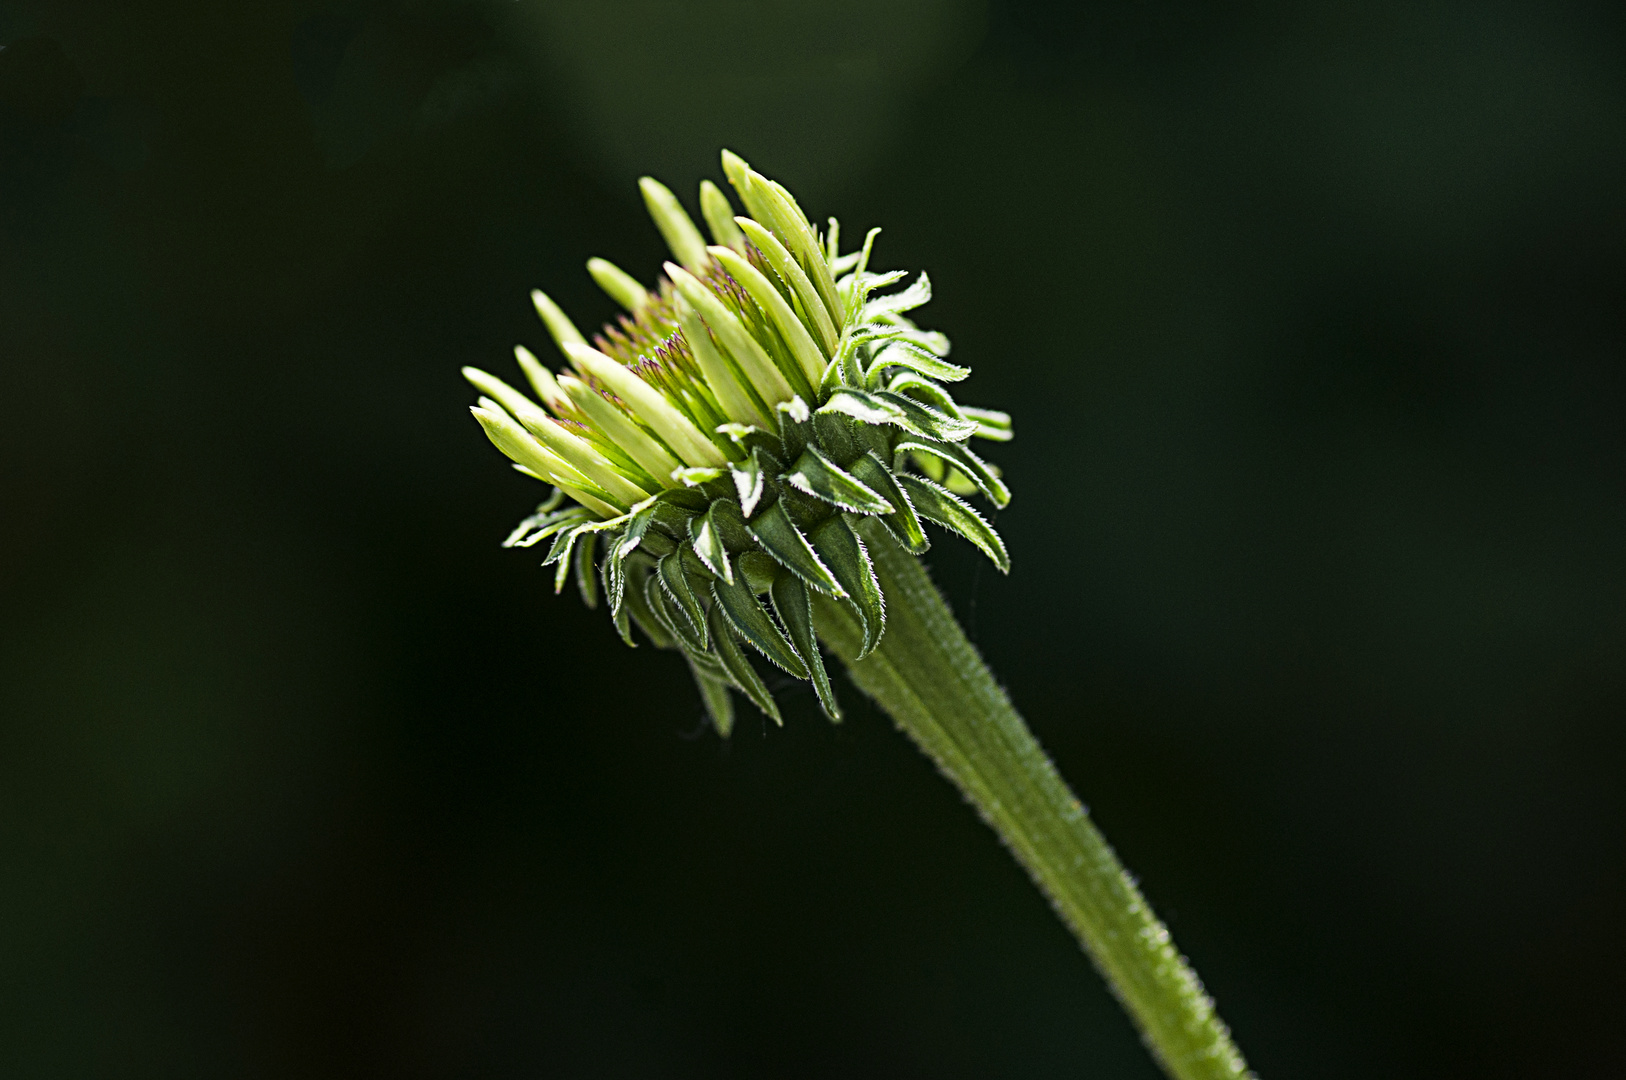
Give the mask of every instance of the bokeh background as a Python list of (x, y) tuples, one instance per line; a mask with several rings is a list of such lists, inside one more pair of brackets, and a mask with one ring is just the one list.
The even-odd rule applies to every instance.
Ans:
[(1015, 413), (1019, 439), (995, 452), (1018, 495), (998, 520), (1017, 561), (1005, 580), (955, 542), (928, 557), (958, 613), (1193, 958), (1262, 1077), (1621, 1077), (1626, 847), (1626, 30), (1613, 6), (1553, 2), (1055, 3), (1037, 1), (269, 0), (263, 3), (4, 1), (0, 53), (0, 1074), (18, 1077), (1153, 1077), (1128, 1024), (1026, 879), (929, 764), (843, 681), (850, 721), (834, 730), (793, 686), (782, 731), (749, 716), (726, 745), (709, 734), (680, 660), (618, 645), (611, 627), (500, 539), (540, 494), (501, 462), (466, 413), (465, 362), (506, 372), (515, 341), (547, 351), (526, 292), (543, 285), (586, 325), (612, 313), (581, 268), (596, 253), (651, 277), (662, 254), (633, 182), (651, 171), (689, 198), (727, 144), (854, 233), (883, 223), (882, 264), (930, 270), (939, 297), (925, 313), (977, 370), (965, 397)]

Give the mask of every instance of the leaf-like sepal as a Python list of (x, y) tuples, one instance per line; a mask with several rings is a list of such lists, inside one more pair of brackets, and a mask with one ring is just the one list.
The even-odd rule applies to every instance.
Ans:
[(741, 508), (746, 518), (750, 518), (766, 491), (766, 484), (772, 460), (759, 446), (751, 449), (749, 457), (743, 462), (732, 465), (731, 470)]
[(555, 488), (553, 495), (538, 508), (536, 512), (519, 523), (502, 543), (503, 547), (530, 547), (571, 524), (580, 521), (592, 520), (592, 514), (578, 504), (559, 509), (559, 504), (564, 497), (563, 492)]
[(886, 391), (878, 391), (873, 396), (895, 407), (902, 414), (903, 420), (899, 425), (909, 432), (949, 442), (957, 442), (970, 437), (978, 429), (975, 422), (947, 414), (931, 408), (905, 395)]
[(970, 369), (949, 363), (939, 358), (924, 348), (906, 340), (896, 340), (879, 351), (866, 372), (866, 386), (873, 390), (878, 386), (882, 375), (888, 368), (906, 368), (928, 377), (948, 382), (958, 382), (968, 377), (971, 373)]
[(594, 572), (594, 551), (596, 544), (596, 534), (587, 534), (578, 546), (575, 553), (575, 576), (583, 603), (589, 610), (596, 610), (598, 603), (596, 576)]
[(689, 520), (694, 512), (676, 504), (663, 493), (647, 500), (632, 509), (621, 541), (614, 548), (615, 558), (624, 559), (640, 546), (652, 527), (657, 527), (670, 538), (679, 539), (687, 536)]
[(566, 512), (539, 526), (528, 526), (523, 523), (515, 529), (503, 546), (508, 547), (531, 547), (564, 529), (576, 524), (594, 520), (592, 513), (579, 506), (573, 508), (577, 513)]
[(1002, 508), (1010, 503), (1010, 491), (982, 460), (962, 445), (933, 439), (905, 438), (896, 444), (897, 452), (912, 451), (932, 455), (957, 468), (974, 482), (982, 493), (992, 501), (996, 507)]
[(1014, 435), (1011, 415), (1002, 411), (961, 406), (960, 410), (963, 416), (979, 424), (975, 436), (993, 441), (1010, 441)]
[[(658, 560), (656, 576), (664, 593), (672, 600), (678, 614), (674, 621), (685, 620), (699, 648), (703, 650), (709, 646), (706, 626), (705, 609), (696, 595), (691, 581), (682, 564), (683, 553), (680, 549)], [(680, 634), (684, 628), (680, 625), (676, 627)]]
[(930, 546), (929, 539), (924, 532), (908, 496), (890, 469), (872, 450), (855, 461), (850, 468), (851, 472), (868, 486), (884, 495), (896, 508), (895, 512), (879, 517), (900, 546), (912, 554), (923, 554)]
[(1008, 573), (1010, 568), (1009, 556), (999, 535), (972, 507), (940, 485), (924, 478), (903, 474), (898, 476), (899, 483), (906, 489), (919, 515), (956, 532), (979, 547), (1003, 573)]
[(911, 311), (932, 299), (932, 278), (928, 278), (923, 269), (919, 278), (915, 278), (914, 284), (899, 293), (894, 293), (889, 296), (876, 296), (863, 306), (863, 318), (870, 319), (880, 316), (901, 316), (902, 312)]
[(626, 646), (630, 648), (637, 648), (630, 631), (629, 619), (631, 608), (627, 605), (623, 604), (612, 614), (612, 622), (618, 635)]
[(851, 387), (835, 390), (820, 409), (820, 413), (841, 413), (871, 425), (891, 424), (910, 434), (930, 439), (953, 441), (967, 438), (978, 428), (975, 422), (938, 412), (906, 396), (885, 391), (870, 392)]
[(634, 623), (656, 648), (665, 649), (680, 647), (680, 643), (674, 636), (673, 630), (663, 614), (658, 615), (650, 607), (648, 601), (653, 575), (646, 573), (642, 566), (628, 577), (625, 587), (622, 611), (615, 623), (629, 647), (634, 646), (627, 624)]
[(925, 348), (936, 356), (945, 358), (951, 351), (951, 344), (946, 335), (937, 331), (925, 331), (915, 328), (912, 324), (904, 323), (905, 327), (901, 337)]
[[(719, 662), (710, 654), (707, 642), (710, 638), (705, 630), (697, 631), (677, 609), (664, 590), (657, 574), (651, 573), (646, 576), (640, 593), (646, 614), (654, 618), (667, 639), (663, 647), (680, 649), (694, 662), (706, 667), (715, 674), (722, 674)], [(634, 594), (629, 590), (629, 604)], [(635, 608), (634, 616), (639, 618), (639, 612)], [(701, 627), (706, 625), (702, 618)]]
[(890, 392), (907, 396), (955, 418), (972, 422), (949, 393), (935, 382), (912, 371), (905, 371), (893, 377), (885, 388)]
[(619, 616), (625, 592), (626, 574), (626, 564), (613, 553), (615, 545), (611, 544), (611, 551), (607, 553), (600, 566), (606, 600), (613, 618)]
[(706, 567), (715, 575), (729, 582), (733, 582), (733, 571), (722, 536), (722, 526), (719, 520), (718, 508), (728, 504), (716, 499), (706, 514), (696, 516), (690, 520), (689, 525), (692, 549)]
[[(562, 591), (574, 565), (574, 559), (569, 557), (567, 551), (567, 557), (560, 559), (557, 563), (554, 578), (554, 594), (559, 595)], [(570, 550), (574, 551), (574, 535), (569, 540)]]
[(810, 444), (784, 478), (796, 488), (841, 509), (867, 514), (891, 514), (896, 508), (882, 496), (845, 470), (836, 465)]
[(870, 557), (862, 542), (843, 515), (838, 514), (811, 531), (810, 539), (813, 547), (848, 594), (848, 601), (858, 613), (863, 629), (863, 642), (859, 657), (867, 655), (878, 643), (884, 631), (885, 619), (884, 599)]
[(848, 387), (835, 390), (820, 409), (820, 413), (832, 413), (846, 415), (870, 425), (896, 424), (901, 427), (903, 416), (895, 406), (865, 391)]
[(726, 676), (720, 676), (704, 670), (691, 655), (689, 659), (690, 668), (708, 715), (719, 735), (724, 738), (729, 737), (734, 721), (734, 709)]
[[(875, 290), (889, 287), (907, 277), (907, 271), (901, 270), (873, 273), (865, 271), (862, 267), (867, 261), (861, 252), (860, 259), (860, 268), (853, 276), (848, 290), (856, 290), (858, 300), (849, 303), (849, 308), (857, 307), (861, 309), (867, 304), (869, 294)], [(873, 237), (880, 230), (874, 229), (866, 241), (866, 247), (873, 242)], [(860, 314), (856, 317), (862, 322), (866, 315)], [(882, 311), (876, 310), (876, 316), (883, 315)]]
[(568, 560), (568, 556), (573, 549), (576, 539), (593, 524), (592, 518), (588, 518), (573, 523), (558, 532), (542, 564), (546, 566)]
[(726, 475), (725, 469), (719, 467), (684, 467), (673, 471), (672, 478), (687, 488), (700, 488)]
[(738, 573), (729, 581), (718, 579), (713, 581), (711, 587), (714, 598), (736, 631), (749, 643), (771, 661), (796, 678), (808, 679), (807, 668), (788, 639), (774, 623), (754, 591), (746, 582), (744, 573)]
[[(557, 565), (554, 586), (555, 595), (563, 590), (564, 584), (573, 566), (571, 555), (579, 538), (602, 532), (614, 532), (624, 526), (627, 519), (623, 516), (605, 521), (588, 520), (575, 522), (555, 535), (554, 542), (542, 566)], [(609, 547), (614, 548), (615, 544), (613, 539)]]
[(780, 499), (747, 526), (763, 549), (788, 570), (822, 591), (838, 598), (845, 598), (846, 592), (819, 559), (806, 538), (793, 522)]
[(707, 512), (718, 531), (726, 550), (733, 555), (754, 548), (754, 541), (747, 529), (739, 507), (730, 500), (720, 498), (713, 501)]
[(799, 456), (813, 435), (810, 410), (801, 397), (797, 396), (777, 405), (776, 410), (780, 431), (781, 444), (787, 460), (793, 460)]
[(824, 711), (833, 722), (840, 722), (842, 715), (823, 664), (812, 621), (811, 598), (804, 582), (792, 572), (784, 571), (775, 578), (770, 594), (774, 608), (797, 650), (808, 667), (811, 681)]
[(731, 680), (760, 710), (777, 724), (782, 724), (781, 715), (771, 695), (739, 647), (734, 631), (718, 605), (713, 605), (708, 615), (710, 634), (716, 655)]
[(863, 318), (870, 319), (889, 314), (900, 314), (919, 307), (930, 301), (932, 294), (931, 284), (927, 273), (922, 272), (911, 286), (897, 293), (873, 298), (868, 300), (864, 307)]
[(781, 568), (775, 559), (759, 550), (751, 550), (739, 554), (736, 563), (736, 579), (742, 579), (755, 594), (760, 595), (768, 590)]

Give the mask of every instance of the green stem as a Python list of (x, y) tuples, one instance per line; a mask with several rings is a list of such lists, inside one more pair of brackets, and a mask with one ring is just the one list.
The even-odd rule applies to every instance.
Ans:
[(847, 663), (856, 684), (881, 705), (979, 811), (1025, 867), (1095, 963), (1141, 1032), (1144, 1042), (1169, 1076), (1185, 1080), (1247, 1077), (1251, 1075), (1199, 981), (1078, 799), (1073, 795), (964, 634), (918, 560), (881, 535), (870, 534), (869, 545), (889, 607), (886, 634), (872, 655), (854, 662), (861, 636), (855, 617), (843, 606), (821, 599), (817, 622), (828, 646)]

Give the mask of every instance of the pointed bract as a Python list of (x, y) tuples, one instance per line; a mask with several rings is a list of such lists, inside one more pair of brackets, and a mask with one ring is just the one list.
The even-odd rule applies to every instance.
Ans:
[(920, 515), (938, 524), (951, 529), (975, 544), (988, 556), (1003, 573), (1009, 573), (1010, 561), (1003, 543), (997, 533), (966, 503), (939, 485), (925, 478), (904, 475), (899, 478)]
[(690, 537), (693, 550), (701, 562), (712, 574), (729, 582), (733, 581), (733, 567), (722, 539), (721, 530), (714, 516), (718, 504), (714, 503), (712, 508), (705, 515), (692, 518), (690, 524)]
[(738, 634), (768, 659), (794, 677), (800, 679), (808, 678), (807, 668), (790, 642), (773, 622), (753, 589), (744, 579), (744, 573), (735, 573), (733, 581), (714, 580), (711, 585), (713, 596)]
[(810, 538), (814, 549), (848, 594), (847, 600), (858, 614), (863, 627), (863, 641), (859, 656), (867, 655), (878, 643), (884, 631), (885, 617), (884, 599), (871, 561), (863, 543), (843, 516), (839, 514), (812, 531)]
[(803, 581), (788, 571), (777, 575), (770, 593), (775, 612), (808, 669), (811, 682), (823, 710), (832, 722), (840, 722), (842, 715), (824, 667), (813, 624), (810, 596)]
[(735, 633), (722, 612), (721, 604), (713, 604), (709, 614), (709, 626), (716, 654), (733, 682), (760, 710), (777, 724), (782, 725), (783, 721), (777, 706), (768, 690), (739, 648)]
[(849, 466), (851, 474), (883, 497), (896, 508), (893, 513), (880, 515), (880, 519), (904, 549), (915, 555), (923, 554), (930, 546), (908, 495), (899, 480), (872, 450)]
[(819, 559), (806, 537), (791, 519), (782, 499), (765, 511), (754, 522), (747, 522), (747, 527), (764, 550), (788, 570), (820, 591), (837, 598), (846, 598), (847, 592)]
[(891, 514), (896, 509), (890, 502), (846, 471), (837, 466), (814, 446), (809, 446), (792, 466), (786, 477), (789, 483), (798, 489), (843, 510), (869, 514)]
[(731, 733), (735, 717), (727, 680), (705, 672), (691, 657), (690, 667), (705, 706), (707, 714), (718, 734), (726, 739)]

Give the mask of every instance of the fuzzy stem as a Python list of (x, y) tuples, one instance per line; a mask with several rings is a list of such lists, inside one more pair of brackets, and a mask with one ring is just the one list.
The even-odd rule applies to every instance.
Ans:
[(817, 621), (826, 644), (847, 663), (856, 685), (873, 698), (960, 789), (1024, 866), (1102, 973), (1167, 1075), (1181, 1080), (1213, 1080), (1252, 1076), (1199, 981), (1078, 799), (1073, 795), (964, 634), (918, 560), (875, 531), (866, 536), (889, 606), (886, 633), (872, 655), (854, 662), (861, 636), (857, 621), (845, 607), (821, 598)]

